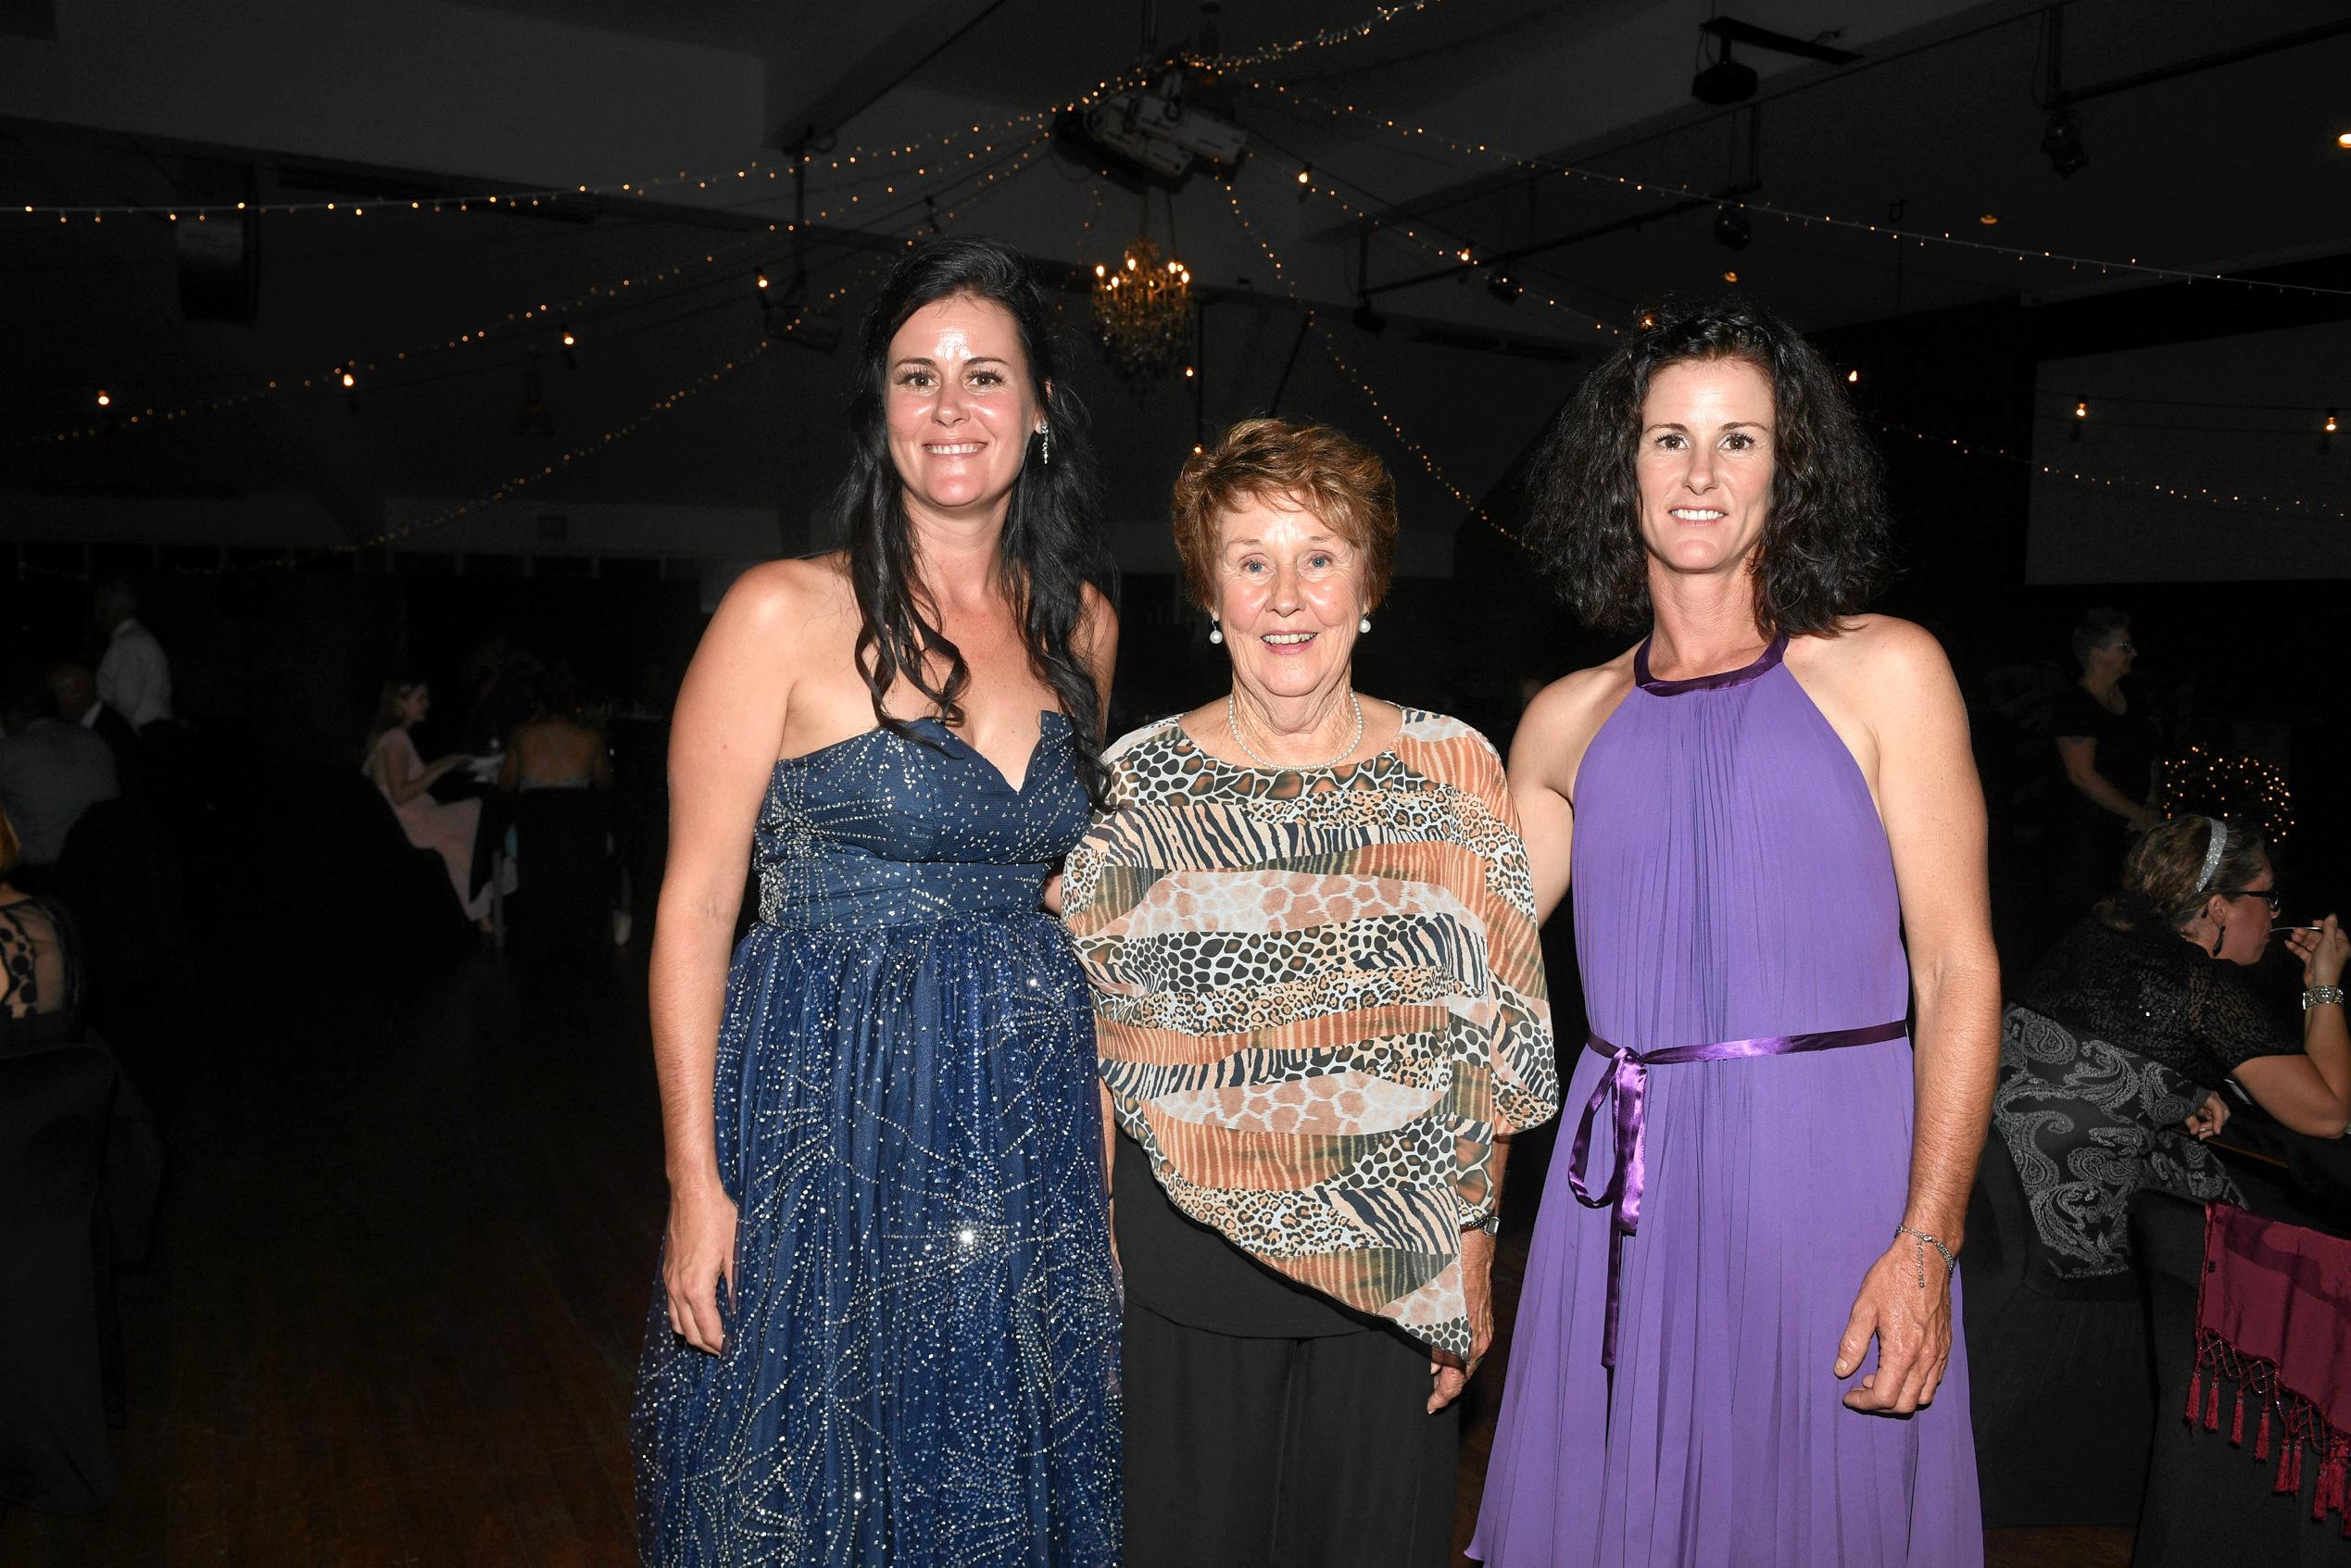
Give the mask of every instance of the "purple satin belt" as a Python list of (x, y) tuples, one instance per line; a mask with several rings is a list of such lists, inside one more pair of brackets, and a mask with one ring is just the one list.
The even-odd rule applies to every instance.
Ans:
[[(1603, 1365), (1614, 1370), (1617, 1339), (1623, 1239), (1637, 1233), (1645, 1182), (1644, 1122), (1648, 1068), (1652, 1066), (1766, 1057), (1888, 1042), (1906, 1035), (1906, 1022), (1898, 1021), (1865, 1028), (1742, 1039), (1641, 1052), (1611, 1045), (1596, 1035), (1588, 1036), (1588, 1047), (1610, 1059), (1586, 1106), (1573, 1142), (1568, 1175), (1574, 1197), (1586, 1207), (1614, 1206), (1611, 1227), (1606, 1320), (1603, 1348)], [(1595, 1197), (1586, 1185), (1594, 1120), (1612, 1098), (1615, 1129), (1614, 1167), (1606, 1188)]]

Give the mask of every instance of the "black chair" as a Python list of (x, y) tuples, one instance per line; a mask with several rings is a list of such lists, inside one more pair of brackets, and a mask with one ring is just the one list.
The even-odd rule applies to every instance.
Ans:
[(105, 1216), (99, 1202), (117, 1080), (114, 1059), (98, 1044), (74, 1042), (0, 1056), (0, 1502), (56, 1512), (82, 1512), (104, 1507), (115, 1495), (119, 1478), (107, 1438), (107, 1359), (102, 1321), (111, 1316)]
[(2229, 1440), (2234, 1399), (2224, 1399), (2219, 1430), (2208, 1431), (2185, 1420), (2186, 1396), (2195, 1370), (2196, 1317), (2204, 1251), (2204, 1206), (2152, 1190), (2134, 1200), (2130, 1223), (2137, 1267), (2148, 1283), (2156, 1400), (2144, 1503), (2138, 1516), (2133, 1568), (2206, 1568), (2213, 1564), (2261, 1564), (2265, 1568), (2351, 1562), (2351, 1546), (2336, 1515), (2314, 1521), (2310, 1509), (2320, 1466), (2315, 1458), (2305, 1458), (2303, 1488), (2293, 1499), (2274, 1493), (2277, 1454), (2257, 1461), (2253, 1414), (2242, 1447)]
[(1985, 1526), (2126, 1526), (2138, 1517), (2155, 1403), (2141, 1286), (2131, 1273), (2069, 1280), (2057, 1274), (2030, 1217), (2023, 1185), (1996, 1128), (1985, 1146), (1971, 1199), (1961, 1264), (1971, 1409)]
[(357, 770), (317, 769), (292, 771), (268, 796), (250, 802), (257, 868), (252, 913), (261, 924), (296, 951), (413, 953), (421, 946), (464, 942), (471, 936), (438, 853), (410, 845), (396, 816), (382, 796)]
[(613, 816), (609, 801), (589, 789), (526, 790), (514, 797), (512, 819), (516, 842), (517, 886), (505, 902), (509, 949), (519, 956), (608, 959), (612, 947), (612, 914), (617, 894), (616, 861), (611, 848)]

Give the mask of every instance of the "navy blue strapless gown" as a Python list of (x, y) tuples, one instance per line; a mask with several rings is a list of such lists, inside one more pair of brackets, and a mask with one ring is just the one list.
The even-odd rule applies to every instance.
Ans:
[(1038, 905), (1042, 881), (1088, 821), (1065, 717), (1049, 712), (1020, 789), (936, 720), (917, 721), (918, 741), (878, 730), (777, 764), (756, 832), (761, 918), (735, 954), (718, 1046), (715, 1085), (717, 1166), (739, 1210), (737, 1293), (723, 1354), (697, 1352), (672, 1333), (657, 1281), (633, 1416), (641, 1557), (668, 1568), (784, 1564), (798, 1568), (1111, 1568), (1119, 1555), (1117, 1348), (1089, 1002), (1067, 937)]

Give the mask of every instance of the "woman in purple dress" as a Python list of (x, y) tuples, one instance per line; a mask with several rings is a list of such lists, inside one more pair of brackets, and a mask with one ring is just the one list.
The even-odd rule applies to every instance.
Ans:
[(1574, 883), (1578, 960), (1592, 1035), (1562, 1100), (1572, 1137), (1553, 1165), (1535, 1236), (1473, 1557), (1496, 1566), (1978, 1564), (1980, 1526), (1953, 1269), (1997, 1063), (2000, 988), (1989, 925), (1983, 813), (1960, 696), (1940, 646), (1917, 625), (1856, 612), (1880, 573), (1887, 540), (1875, 456), (1831, 370), (1792, 331), (1760, 308), (1729, 303), (1655, 310), (1561, 417), (1538, 503), (1540, 545), (1584, 619), (1648, 630), (1637, 647), (1541, 692), (1524, 717), (1508, 766), (1544, 915)]

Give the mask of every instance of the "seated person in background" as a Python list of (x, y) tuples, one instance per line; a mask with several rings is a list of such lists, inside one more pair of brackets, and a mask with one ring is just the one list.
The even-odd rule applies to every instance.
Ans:
[(6, 734), (0, 741), (0, 802), (12, 820), (23, 866), (36, 874), (45, 872), (60, 857), (71, 829), (92, 804), (116, 797), (120, 791), (114, 759), (106, 743), (93, 732), (55, 719), (46, 684), (26, 671), (19, 671), (8, 682), (0, 709)]
[(472, 760), (467, 754), (452, 753), (426, 766), (409, 734), (409, 727), (421, 721), (430, 708), (430, 691), (422, 681), (396, 679), (383, 685), (363, 759), (363, 769), (393, 807), (411, 845), (434, 850), (442, 856), (461, 907), (480, 929), (488, 930), (489, 888), (473, 895), (471, 888), (473, 846), (483, 809), (479, 798), (445, 803), (434, 800), (428, 791), (441, 777)]
[(0, 1052), (80, 1035), (81, 977), (69, 923), (59, 908), (17, 888), (11, 880), (18, 869), (21, 843), (4, 809), (0, 810)]
[(120, 781), (128, 783), (137, 744), (137, 733), (126, 717), (99, 698), (94, 671), (79, 659), (66, 658), (51, 663), (45, 675), (57, 715), (63, 721), (88, 730), (106, 742), (114, 758)]
[(2256, 993), (2244, 972), (2261, 959), (2271, 937), (2277, 882), (2260, 836), (2244, 825), (2185, 816), (2146, 833), (2127, 857), (2122, 888), (2058, 941), (2007, 1010), (1993, 1120), (2020, 1175), (2036, 1228), (2061, 1275), (2112, 1273), (2129, 1269), (2126, 1204), (2139, 1187), (2153, 1185), (2195, 1200), (2245, 1201), (2232, 1176), (2204, 1145), (2230, 1114), (2220, 1085), (2230, 1078), (2289, 1130), (2327, 1138), (2341, 1136), (2351, 1115), (2351, 1039), (2346, 1039), (2341, 979), (2347, 945), (2335, 916), (2287, 938), (2305, 969), (2304, 1013), (2299, 1024)]
[(611, 768), (604, 730), (590, 719), (572, 682), (558, 674), (540, 686), (530, 718), (512, 728), (497, 784), (509, 793), (541, 789), (610, 788)]

